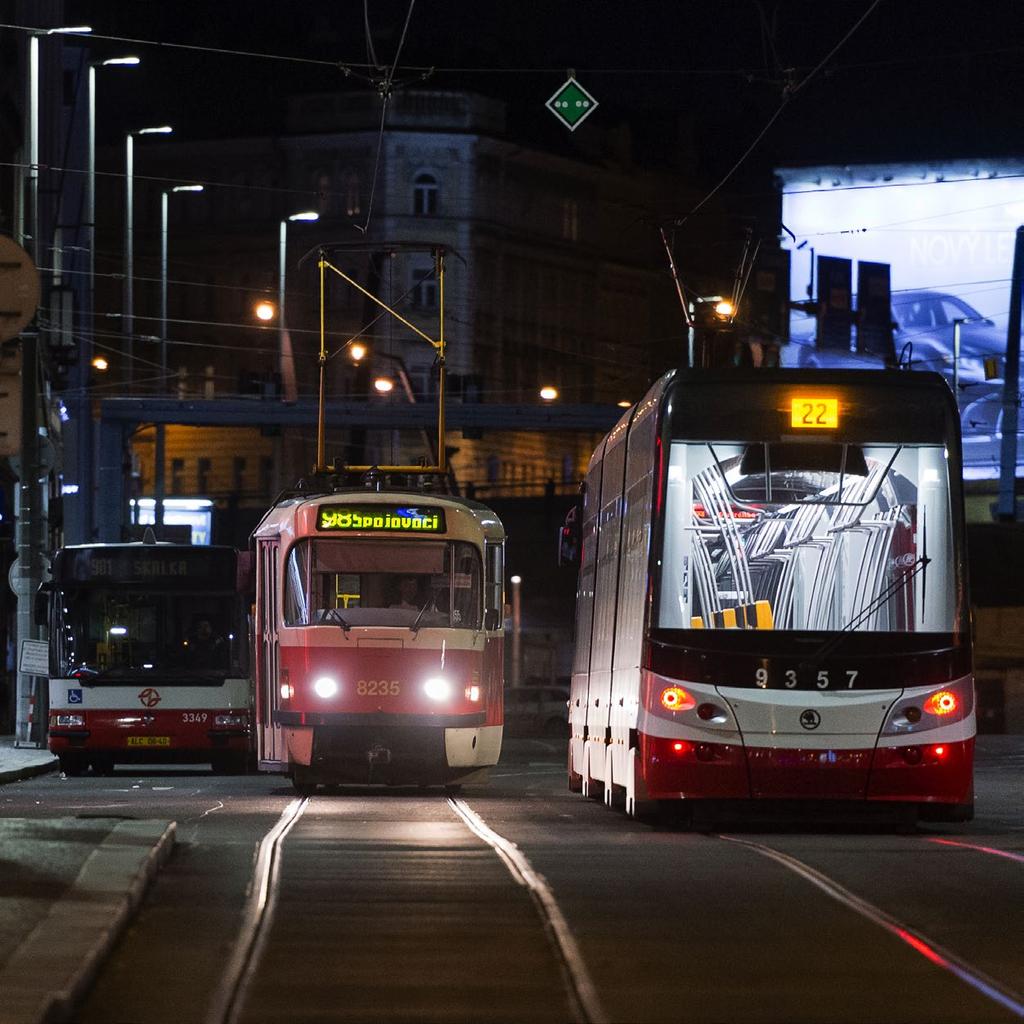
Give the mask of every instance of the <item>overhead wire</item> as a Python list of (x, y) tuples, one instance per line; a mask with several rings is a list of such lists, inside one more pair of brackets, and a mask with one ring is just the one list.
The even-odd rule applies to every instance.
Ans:
[(782, 101), (764, 126), (732, 166), (718, 182), (682, 219), (675, 222), (675, 226), (681, 226), (707, 203), (732, 177), (787, 107), (792, 98), (805, 87), (836, 52), (850, 39), (865, 20), (880, 4), (883, 0), (872, 0), (869, 7), (839, 41), (813, 69), (795, 85), (785, 88)]

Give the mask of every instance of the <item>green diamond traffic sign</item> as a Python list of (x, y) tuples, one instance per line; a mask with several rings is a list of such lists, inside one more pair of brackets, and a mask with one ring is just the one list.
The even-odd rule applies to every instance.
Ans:
[(570, 77), (551, 97), (546, 104), (547, 108), (573, 132), (598, 106), (597, 100), (586, 91), (574, 78)]

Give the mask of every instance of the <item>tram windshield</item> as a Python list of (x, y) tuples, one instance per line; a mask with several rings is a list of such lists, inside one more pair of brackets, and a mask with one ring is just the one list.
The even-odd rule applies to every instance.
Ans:
[(943, 446), (864, 445), (781, 441), (755, 444), (673, 442), (669, 464), (658, 624), (661, 628), (688, 629), (741, 628), (832, 632), (840, 630), (950, 634), (956, 631), (960, 582), (953, 538), (947, 455)]
[(399, 626), (415, 630), (428, 627), (480, 628), (482, 611), (480, 554), (472, 544), (454, 541), (378, 541), (370, 539), (331, 538), (301, 539), (289, 552), (286, 569), (284, 613), (286, 626), (335, 625), (346, 629), (355, 626)]
[(191, 686), (204, 680), (220, 682), (229, 675), (241, 676), (245, 637), (239, 598), (234, 592), (148, 592), (126, 588), (84, 586), (64, 589), (56, 595), (55, 640), (61, 676), (80, 678), (96, 684), (152, 678), (167, 686), (176, 682)]

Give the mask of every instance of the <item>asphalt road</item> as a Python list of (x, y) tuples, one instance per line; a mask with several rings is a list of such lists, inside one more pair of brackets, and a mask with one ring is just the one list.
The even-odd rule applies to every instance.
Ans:
[[(783, 822), (709, 826), (703, 833), (640, 823), (567, 791), (560, 748), (547, 741), (519, 741), (485, 787), (465, 787), (461, 803), (520, 851), (546, 883), (555, 914), (468, 825), (455, 804), (439, 792), (351, 790), (312, 797), (282, 842), (276, 903), (238, 1007), (238, 1021), (561, 1021), (579, 1018), (578, 975), (592, 981), (594, 998), (581, 1012), (609, 1021), (902, 1021), (932, 1024), (1020, 1020), (1024, 978), (1024, 738), (982, 737), (977, 770), (977, 819), (967, 826), (926, 825), (908, 832), (884, 823)], [(87, 1022), (204, 1020), (242, 925), (257, 845), (295, 798), (290, 786), (273, 777), (218, 777), (203, 769), (173, 768), (67, 780), (51, 776), (0, 789), (0, 814), (23, 817), (91, 815), (168, 818), (178, 821), (178, 846), (75, 1019)], [(571, 956), (558, 941), (558, 919), (569, 937)]]

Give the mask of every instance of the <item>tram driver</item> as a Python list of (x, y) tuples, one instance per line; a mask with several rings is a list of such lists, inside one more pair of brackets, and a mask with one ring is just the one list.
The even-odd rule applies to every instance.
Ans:
[(404, 575), (399, 578), (397, 585), (397, 599), (389, 605), (390, 608), (420, 611), (423, 603), (419, 600), (420, 590), (419, 578), (414, 575)]

